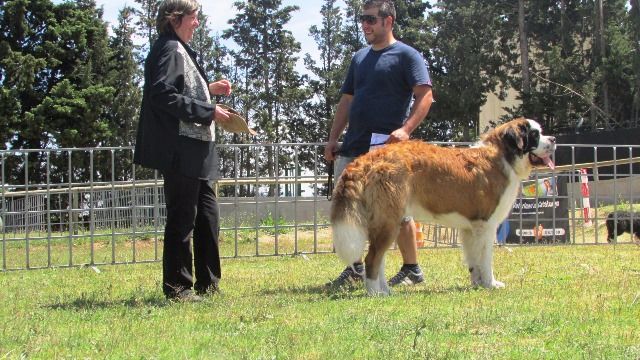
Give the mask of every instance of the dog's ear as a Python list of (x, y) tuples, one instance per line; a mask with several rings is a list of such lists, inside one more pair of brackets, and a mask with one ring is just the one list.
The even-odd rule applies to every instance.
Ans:
[(524, 142), (525, 136), (519, 127), (508, 127), (505, 131), (503, 137), (506, 143), (512, 148), (518, 150), (519, 154), (523, 152), (525, 144)]
[(527, 130), (526, 137), (526, 143), (527, 145), (523, 152), (529, 152), (535, 149), (539, 146), (540, 136), (540, 131), (537, 129), (532, 129), (534, 128)]

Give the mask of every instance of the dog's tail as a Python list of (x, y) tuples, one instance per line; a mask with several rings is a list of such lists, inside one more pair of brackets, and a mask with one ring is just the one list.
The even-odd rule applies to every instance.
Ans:
[(360, 260), (365, 248), (368, 236), (367, 222), (364, 216), (363, 201), (362, 197), (363, 191), (363, 177), (358, 170), (354, 171), (344, 172), (338, 181), (334, 190), (331, 205), (330, 219), (333, 227), (333, 242), (337, 254), (348, 266), (359, 260)]

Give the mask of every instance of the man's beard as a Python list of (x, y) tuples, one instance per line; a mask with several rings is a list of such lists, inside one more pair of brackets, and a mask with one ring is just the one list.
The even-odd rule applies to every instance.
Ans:
[(366, 43), (369, 45), (371, 45), (374, 41), (376, 38), (374, 34), (372, 34), (368, 37), (367, 35), (364, 36), (365, 38)]

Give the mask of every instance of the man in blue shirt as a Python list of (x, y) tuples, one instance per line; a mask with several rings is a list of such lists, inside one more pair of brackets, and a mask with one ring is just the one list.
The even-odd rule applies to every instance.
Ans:
[[(392, 0), (366, 0), (363, 4), (363, 12), (360, 18), (363, 32), (369, 46), (356, 52), (352, 59), (347, 76), (341, 89), (342, 95), (336, 110), (335, 117), (324, 154), (326, 160), (335, 162), (335, 175), (339, 176), (349, 162), (378, 145), (408, 140), (410, 135), (427, 115), (433, 100), (429, 73), (425, 60), (417, 50), (395, 39), (392, 30), (397, 15)], [(403, 265), (398, 273), (388, 281), (390, 286), (405, 284), (410, 285), (424, 281), (424, 276), (417, 262), (417, 248), (415, 236), (415, 223), (411, 217), (404, 217), (397, 240), (403, 259)], [(361, 260), (348, 267), (334, 280), (326, 286), (337, 287), (363, 280), (364, 275), (364, 267)], [(338, 138), (349, 124), (341, 148), (338, 144)]]

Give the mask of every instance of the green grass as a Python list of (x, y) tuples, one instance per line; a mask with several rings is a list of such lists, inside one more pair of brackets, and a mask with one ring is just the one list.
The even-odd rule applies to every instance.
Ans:
[[(0, 237), (0, 270), (5, 266), (8, 270), (90, 264), (103, 264), (157, 261), (162, 258), (163, 243), (161, 236), (157, 239), (153, 237), (137, 237), (135, 241), (124, 240), (122, 236), (113, 240), (111, 235), (106, 233), (94, 233), (93, 237), (82, 233), (76, 235), (70, 240), (68, 236), (59, 233), (51, 240), (32, 240), (26, 241), (24, 237), (9, 238), (3, 243)], [(243, 229), (237, 231), (237, 245), (235, 241), (236, 231), (226, 230), (221, 232), (220, 250), (222, 257), (240, 257), (302, 253), (324, 253), (333, 251), (330, 232), (327, 226), (315, 229), (311, 226), (299, 226), (296, 231), (288, 227), (286, 232), (275, 235), (267, 230)]]
[[(640, 246), (628, 245), (508, 247), (495, 248), (495, 271), (497, 278), (508, 284), (505, 289), (491, 291), (471, 288), (459, 249), (423, 249), (419, 255), (427, 281), (414, 287), (397, 289), (389, 298), (369, 298), (361, 287), (349, 291), (327, 292), (321, 286), (343, 268), (334, 255), (322, 255), (229, 259), (223, 260), (222, 294), (196, 304), (167, 302), (160, 291), (161, 267), (159, 263), (131, 265), (99, 266), (99, 272), (90, 267), (0, 272), (0, 359), (102, 358), (277, 359), (377, 359), (639, 359), (640, 353)], [(399, 267), (400, 257), (398, 251), (391, 251), (387, 259), (387, 277)]]

